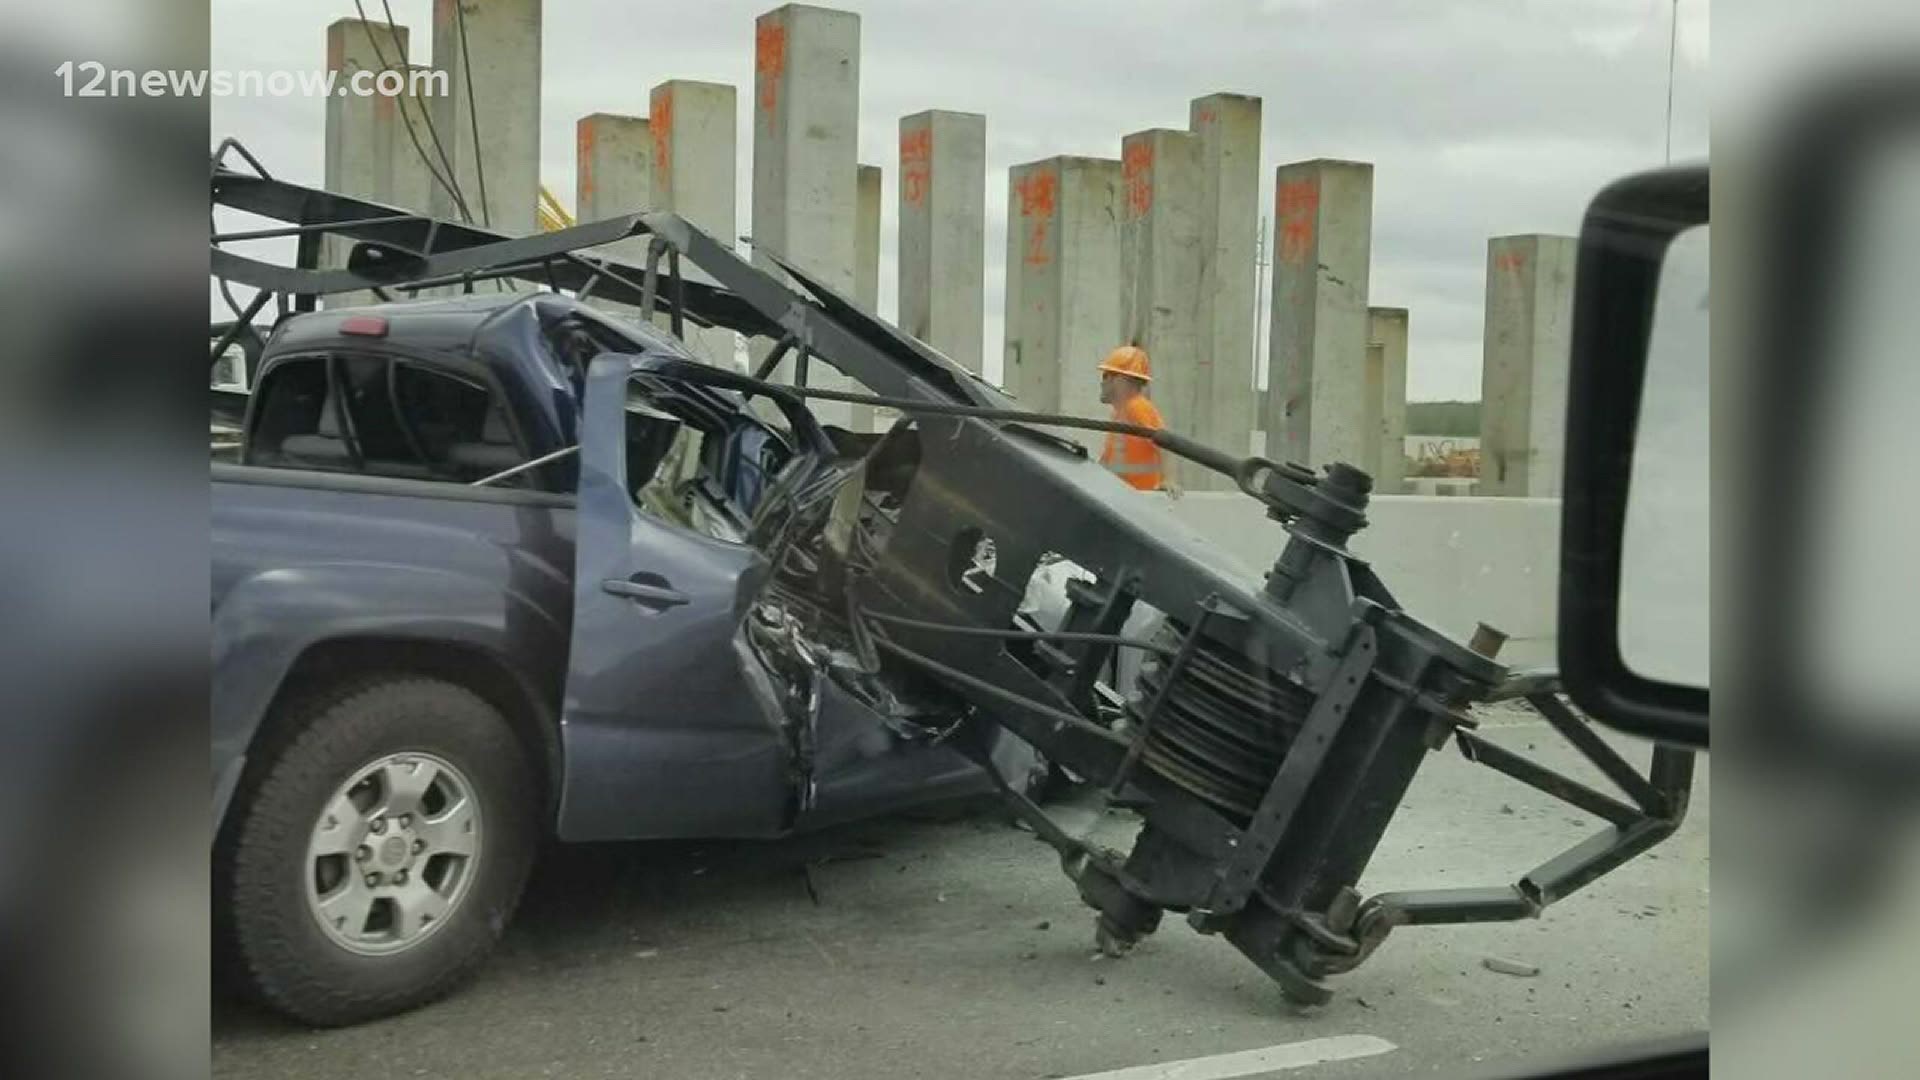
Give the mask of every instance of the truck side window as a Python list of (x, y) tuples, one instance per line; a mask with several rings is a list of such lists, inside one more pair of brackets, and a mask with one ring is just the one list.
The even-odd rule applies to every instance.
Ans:
[(416, 434), (420, 451), (437, 475), (465, 484), (498, 473), (527, 459), (516, 442), (503, 403), (489, 392), (483, 383), (401, 361), (394, 372), (394, 386), (400, 415)]
[[(283, 361), (275, 366), (262, 387), (258, 416), (244, 456), (249, 464), (465, 483), (492, 475), (524, 460), (502, 402), (481, 382), (412, 362), (365, 355), (343, 355)], [(506, 484), (524, 483), (524, 478), (511, 478)]]
[(366, 474), (416, 479), (433, 479), (423, 455), (417, 451), (396, 407), (389, 383), (389, 361), (381, 357), (349, 355), (337, 358), (339, 369), (337, 392), (342, 396), (351, 427), (348, 435), (356, 443)]
[(243, 462), (255, 465), (332, 470), (351, 470), (354, 462), (328, 391), (327, 360), (321, 356), (285, 361), (275, 365), (259, 392), (253, 430), (245, 442)]

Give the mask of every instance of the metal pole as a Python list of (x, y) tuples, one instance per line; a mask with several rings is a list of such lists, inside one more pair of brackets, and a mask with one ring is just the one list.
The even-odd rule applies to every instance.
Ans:
[(1265, 321), (1268, 305), (1264, 302), (1266, 287), (1266, 271), (1268, 262), (1265, 249), (1269, 219), (1262, 215), (1256, 240), (1255, 254), (1256, 268), (1256, 289), (1254, 294), (1255, 334), (1253, 339), (1254, 353), (1252, 360), (1254, 376), (1254, 389), (1258, 387), (1259, 373), (1262, 369), (1262, 359), (1266, 354), (1263, 344)]
[(573, 445), (549, 453), (519, 464), (500, 472), (472, 482), (466, 486), (479, 487), (490, 486), (500, 481), (559, 460), (577, 453), (579, 449), (578, 445)]
[(1665, 126), (1665, 163), (1671, 164), (1671, 147), (1675, 62), (1677, 51), (1677, 12), (1679, 0), (1671, 0), (1670, 11), (1670, 44), (1667, 77), (1666, 121)]

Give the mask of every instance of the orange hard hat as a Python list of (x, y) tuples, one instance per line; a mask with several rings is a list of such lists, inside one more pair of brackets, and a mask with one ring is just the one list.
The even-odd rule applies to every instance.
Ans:
[(1144, 382), (1150, 382), (1151, 378), (1148, 354), (1142, 348), (1132, 345), (1123, 345), (1113, 350), (1099, 367), (1100, 372), (1128, 376)]

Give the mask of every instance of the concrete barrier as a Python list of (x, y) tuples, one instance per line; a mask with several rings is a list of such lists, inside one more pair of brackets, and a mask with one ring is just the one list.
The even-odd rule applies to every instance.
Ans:
[[(1428, 623), (1464, 642), (1481, 620), (1511, 635), (1499, 659), (1516, 667), (1555, 666), (1560, 507), (1558, 499), (1413, 496), (1377, 496), (1369, 504), (1369, 526), (1354, 539), (1353, 550), (1368, 559), (1404, 608)], [(1174, 499), (1173, 510), (1190, 526), (1257, 577), (1273, 562), (1287, 535), (1253, 500), (1237, 493), (1194, 492)]]
[(1471, 496), (1477, 493), (1477, 480), (1469, 477), (1412, 477), (1405, 480), (1407, 489), (1404, 494), (1428, 496)]

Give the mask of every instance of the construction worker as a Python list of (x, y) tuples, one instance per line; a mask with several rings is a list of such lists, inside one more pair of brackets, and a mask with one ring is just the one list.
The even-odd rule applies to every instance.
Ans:
[[(1145, 392), (1151, 378), (1148, 354), (1138, 346), (1124, 345), (1113, 350), (1101, 365), (1100, 401), (1111, 406), (1114, 421), (1158, 430), (1165, 426), (1161, 415)], [(1101, 457), (1101, 463), (1136, 489), (1150, 491), (1165, 487), (1161, 450), (1153, 442), (1140, 436), (1108, 433)]]

